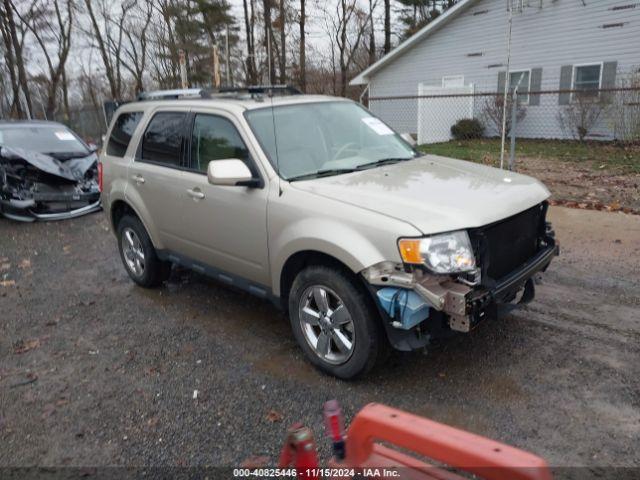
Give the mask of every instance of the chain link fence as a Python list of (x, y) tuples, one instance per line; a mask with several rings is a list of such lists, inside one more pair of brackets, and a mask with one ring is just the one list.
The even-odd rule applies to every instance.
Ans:
[[(411, 133), (420, 145), (439, 144), (456, 140), (489, 139), (501, 139), (504, 128), (506, 135), (506, 159), (515, 148), (515, 142), (521, 139), (588, 142), (612, 142), (623, 144), (640, 144), (640, 77), (620, 75), (614, 88), (530, 89), (528, 84), (512, 80), (506, 98), (501, 84), (444, 86), (420, 84), (417, 95), (370, 96), (367, 106), (379, 117), (400, 133)], [(553, 79), (546, 84), (554, 84)]]
[(102, 136), (105, 135), (107, 128), (105, 121), (104, 113), (102, 107), (95, 107), (91, 106), (77, 106), (70, 109), (68, 118), (64, 112), (60, 111), (56, 114), (54, 120), (61, 123), (65, 124), (75, 132), (88, 143), (93, 143), (99, 146), (102, 144)]

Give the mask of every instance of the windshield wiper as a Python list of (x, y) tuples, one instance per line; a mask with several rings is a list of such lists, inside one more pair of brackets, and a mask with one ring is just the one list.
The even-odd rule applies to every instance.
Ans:
[(374, 168), (385, 165), (389, 165), (406, 161), (414, 159), (416, 157), (410, 157), (408, 158), (405, 157), (401, 158), (389, 158), (383, 159), (373, 162), (360, 165), (355, 169), (360, 170), (364, 170)]
[(344, 174), (349, 173), (356, 171), (356, 169), (352, 168), (339, 168), (337, 169), (330, 169), (322, 170), (312, 173), (302, 175), (289, 178), (288, 181), (294, 181), (310, 179), (319, 178)]

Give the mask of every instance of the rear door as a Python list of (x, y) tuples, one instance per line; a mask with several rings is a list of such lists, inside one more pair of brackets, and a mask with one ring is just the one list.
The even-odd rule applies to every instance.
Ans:
[(242, 128), (233, 117), (222, 112), (193, 113), (187, 142), (188, 148), (189, 170), (184, 173), (185, 182), (180, 182), (189, 198), (183, 205), (184, 238), (189, 247), (189, 254), (193, 259), (261, 285), (269, 285), (267, 233), (267, 189), (232, 186), (215, 186), (208, 183), (207, 170), (209, 162), (234, 158), (245, 162), (256, 178), (262, 178), (245, 138)]
[(185, 152), (187, 124), (189, 109), (173, 108), (172, 109), (153, 112), (139, 143), (135, 158), (129, 169), (129, 181), (126, 196), (138, 210), (155, 243), (157, 248), (179, 251), (185, 246), (181, 243), (182, 219), (186, 187), (184, 175), (186, 164)]

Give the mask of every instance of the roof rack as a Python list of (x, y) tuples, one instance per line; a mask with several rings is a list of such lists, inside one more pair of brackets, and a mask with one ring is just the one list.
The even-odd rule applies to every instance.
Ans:
[(183, 89), (163, 90), (148, 92), (143, 92), (138, 95), (138, 101), (159, 100), (184, 99), (192, 99), (197, 98), (206, 99), (218, 97), (228, 98), (231, 97), (237, 98), (241, 95), (247, 95), (253, 98), (260, 98), (265, 95), (272, 96), (301, 95), (301, 91), (295, 87), (290, 85), (274, 85), (270, 86), (223, 87), (216, 89)]

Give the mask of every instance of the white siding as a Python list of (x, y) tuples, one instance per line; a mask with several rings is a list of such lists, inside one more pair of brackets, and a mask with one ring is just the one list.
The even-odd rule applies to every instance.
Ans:
[[(514, 17), (512, 41), (512, 71), (542, 67), (542, 90), (555, 90), (559, 88), (560, 67), (564, 65), (618, 61), (618, 71), (628, 72), (635, 66), (640, 66), (640, 3), (636, 0), (586, 0), (586, 6), (579, 0), (543, 0), (543, 8), (538, 8), (541, 0), (528, 0), (530, 6)], [(443, 76), (464, 75), (466, 84), (474, 83), (479, 91), (496, 91), (498, 83), (498, 72), (506, 69), (506, 43), (507, 13), (505, 0), (473, 0), (455, 16), (406, 52), (371, 74), (370, 85), (370, 97), (417, 95), (419, 83), (439, 85)], [(417, 121), (417, 105), (406, 100), (372, 102), (370, 108), (399, 130), (415, 133)], [(556, 99), (546, 95), (541, 97), (541, 105), (528, 107), (527, 118), (517, 133), (526, 136), (538, 136), (531, 129), (535, 125), (556, 117), (548, 110), (558, 104)], [(612, 7), (634, 4), (635, 8), (613, 11)], [(604, 24), (624, 23), (623, 27), (601, 28)], [(535, 117), (542, 115), (543, 109), (547, 120)], [(557, 126), (545, 125), (552, 132)], [(487, 9), (487, 14), (473, 15)], [(496, 63), (504, 66), (488, 68)], [(482, 52), (482, 56), (467, 56)]]

